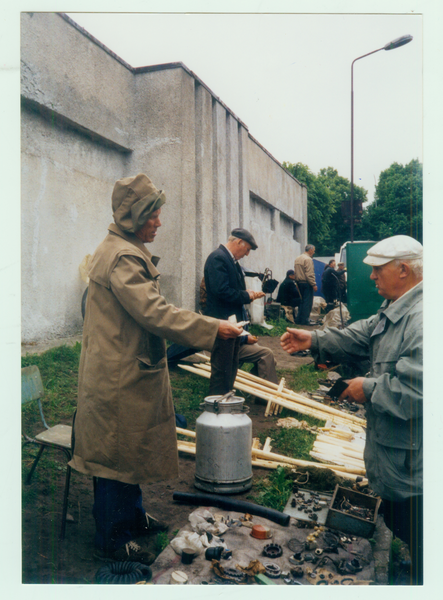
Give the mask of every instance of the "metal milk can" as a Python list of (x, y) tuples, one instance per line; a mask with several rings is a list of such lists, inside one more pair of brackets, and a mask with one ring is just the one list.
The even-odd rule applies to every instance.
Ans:
[(200, 406), (205, 409), (196, 422), (196, 464), (195, 487), (208, 492), (226, 494), (242, 492), (251, 488), (252, 484), (252, 466), (251, 457), (252, 435), (252, 421), (246, 414), (250, 409), (244, 405), (244, 398), (234, 396), (233, 392), (225, 396), (208, 396)]

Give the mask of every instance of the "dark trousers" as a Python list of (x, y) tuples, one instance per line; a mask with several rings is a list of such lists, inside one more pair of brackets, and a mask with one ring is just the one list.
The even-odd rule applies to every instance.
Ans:
[(313, 293), (314, 295), (313, 287), (309, 283), (303, 282), (298, 282), (298, 286), (300, 290), (302, 296), (301, 303), (298, 310), (298, 316), (297, 314), (296, 324), (305, 325), (309, 324), (310, 315), (313, 303)]
[(408, 545), (411, 561), (411, 585), (423, 585), (423, 495), (415, 496), (403, 502), (395, 502), (387, 500), (383, 500), (384, 519), (387, 526), (393, 533), (397, 537)]
[(101, 478), (95, 478), (93, 515), (96, 523), (95, 546), (107, 552), (112, 552), (127, 542), (139, 536), (138, 532), (142, 526), (146, 524), (145, 512), (142, 505), (142, 493), (139, 486)]
[(209, 395), (223, 395), (229, 392), (233, 389), (239, 363), (239, 350), (240, 340), (239, 338), (224, 340), (216, 338), (211, 354), (211, 373), (209, 389)]
[(332, 285), (323, 284), (322, 289), (323, 295), (325, 299), (328, 304), (332, 304), (337, 297), (337, 294), (336, 287), (333, 283)]

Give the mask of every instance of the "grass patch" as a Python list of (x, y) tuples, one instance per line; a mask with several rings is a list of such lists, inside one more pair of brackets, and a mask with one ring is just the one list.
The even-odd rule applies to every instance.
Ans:
[(195, 430), (195, 422), (202, 411), (200, 405), (208, 395), (209, 389), (209, 379), (204, 378), (185, 371), (178, 368), (170, 371), (170, 376), (175, 408), (177, 413), (183, 415), (187, 419), (188, 425), (188, 429)]
[(271, 452), (275, 452), (279, 454), (303, 460), (313, 461), (309, 454), (312, 449), (314, 441), (314, 435), (308, 431), (301, 429), (286, 429), (281, 427), (277, 427), (261, 433), (258, 435), (260, 443), (264, 443), (268, 436), (273, 440)]
[(159, 532), (156, 537), (155, 542), (155, 550), (159, 555), (169, 544), (169, 540), (168, 536), (166, 532)]
[(286, 327), (293, 325), (284, 319), (281, 319), (279, 321), (272, 319), (266, 319), (266, 323), (273, 326), (273, 329), (270, 330), (266, 328), (256, 324), (251, 324), (249, 328), (249, 332), (253, 335), (257, 336), (280, 337), (286, 332)]
[(288, 500), (292, 491), (292, 480), (286, 476), (290, 470), (279, 466), (275, 471), (271, 472), (268, 477), (257, 480), (254, 484), (253, 489), (254, 493), (248, 497), (258, 504), (270, 508), (277, 510), (282, 511)]

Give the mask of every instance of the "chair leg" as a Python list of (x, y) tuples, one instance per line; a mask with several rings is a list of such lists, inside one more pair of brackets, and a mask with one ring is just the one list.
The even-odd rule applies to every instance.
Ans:
[(40, 448), (36, 458), (35, 459), (28, 475), (26, 479), (25, 484), (30, 484), (31, 479), (37, 465), (45, 448), (45, 446), (40, 444)]
[(66, 522), (68, 503), (69, 492), (71, 472), (71, 468), (68, 464), (67, 467), (65, 483), (64, 498), (63, 502), (62, 519), (62, 524), (60, 540), (64, 540), (66, 527)]

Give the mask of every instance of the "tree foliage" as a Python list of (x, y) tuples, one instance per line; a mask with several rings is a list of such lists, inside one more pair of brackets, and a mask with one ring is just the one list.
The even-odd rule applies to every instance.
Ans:
[(357, 239), (370, 239), (377, 241), (393, 235), (408, 235), (422, 242), (423, 178), (422, 163), (415, 159), (404, 166), (395, 162), (380, 174), (379, 180), (376, 186), (374, 202), (364, 210), (361, 223), (356, 229)]
[[(360, 223), (356, 222), (354, 228), (354, 240), (369, 240), (378, 241), (394, 235), (408, 235), (422, 242), (422, 218), (423, 176), (421, 163), (416, 158), (405, 166), (395, 163), (381, 173), (375, 189), (375, 200), (363, 210)], [(307, 187), (308, 211), (308, 242), (315, 245), (317, 255), (330, 256), (339, 251), (341, 245), (350, 240), (350, 224), (344, 222), (341, 209), (342, 201), (350, 201), (350, 181), (338, 174), (337, 170), (331, 167), (322, 168), (317, 175), (301, 162), (294, 164), (284, 162), (282, 166)], [(354, 185), (354, 201), (367, 202), (367, 192), (364, 188)]]
[[(338, 171), (330, 167), (321, 169), (318, 175), (313, 174), (307, 165), (300, 163), (282, 163), (285, 168), (307, 187), (308, 209), (308, 241), (316, 246), (316, 254), (325, 256), (333, 255), (345, 241), (349, 240), (349, 224), (344, 223), (341, 211), (341, 203), (350, 199), (350, 184), (349, 180), (338, 175)], [(364, 202), (368, 193), (362, 187), (354, 186), (354, 199)]]

